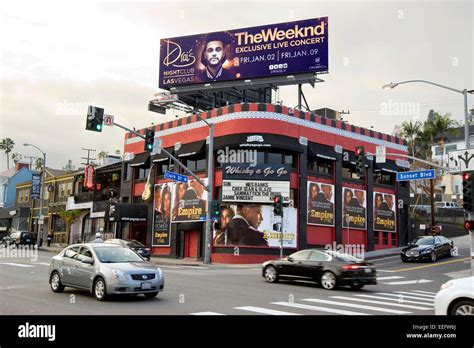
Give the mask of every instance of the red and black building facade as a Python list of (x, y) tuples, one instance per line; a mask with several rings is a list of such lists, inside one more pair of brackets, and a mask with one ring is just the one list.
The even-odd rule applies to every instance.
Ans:
[[(395, 157), (387, 156), (386, 163), (376, 163), (370, 160), (366, 161), (367, 175), (361, 179), (357, 176), (355, 166), (355, 148), (364, 145), (366, 153), (375, 153), (376, 146), (385, 146), (388, 153), (407, 154), (407, 143), (399, 138), (311, 113), (267, 103), (242, 103), (227, 106), (202, 113), (201, 117), (214, 124), (214, 200), (222, 199), (223, 167), (216, 159), (216, 151), (225, 148), (250, 148), (258, 150), (257, 163), (273, 165), (281, 164), (290, 168), (289, 182), (292, 205), (296, 210), (296, 217), (289, 226), (297, 232), (294, 247), (284, 249), (285, 254), (312, 247), (323, 247), (328, 244), (362, 244), (365, 251), (396, 247), (411, 239), (409, 219), (409, 186), (402, 182), (396, 182), (396, 172), (406, 169), (399, 167)], [(153, 126), (155, 137), (162, 138), (162, 146), (172, 153), (200, 177), (207, 178), (207, 148), (208, 126), (195, 115)], [(136, 154), (124, 168), (121, 192), (127, 203), (143, 204), (142, 196), (149, 174), (152, 185), (168, 182), (163, 176), (165, 170), (183, 172), (163, 154), (152, 155), (144, 151), (144, 140), (132, 134), (126, 134), (124, 152)], [(169, 246), (153, 247), (153, 254), (174, 258), (191, 257), (202, 259), (204, 255), (205, 225), (203, 221), (171, 223)], [(308, 181), (332, 186), (334, 214), (333, 223), (327, 226), (308, 224)], [(236, 263), (255, 263), (279, 256), (279, 247), (240, 246), (237, 253), (233, 245), (212, 245), (211, 260), (215, 262)], [(343, 198), (347, 188), (365, 193), (366, 224), (363, 229), (343, 226)], [(374, 229), (374, 193), (391, 196), (396, 221), (394, 231), (388, 232)], [(153, 198), (148, 203), (148, 222), (131, 222), (129, 236), (133, 237), (139, 230), (142, 241), (151, 246), (153, 235)], [(252, 141), (259, 139), (259, 147), (252, 147)]]

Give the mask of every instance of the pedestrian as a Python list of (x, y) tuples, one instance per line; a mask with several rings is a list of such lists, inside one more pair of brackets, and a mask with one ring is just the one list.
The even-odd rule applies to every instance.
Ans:
[(51, 246), (52, 238), (52, 234), (51, 230), (48, 234), (47, 239), (47, 246), (49, 247)]
[(102, 243), (105, 241), (102, 238), (102, 234), (99, 232), (98, 231), (95, 235), (95, 239), (91, 242), (94, 243)]

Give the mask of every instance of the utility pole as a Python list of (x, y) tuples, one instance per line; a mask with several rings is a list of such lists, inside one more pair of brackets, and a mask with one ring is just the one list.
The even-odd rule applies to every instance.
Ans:
[(87, 157), (81, 157), (81, 159), (83, 159), (87, 160), (87, 163), (82, 163), (80, 164), (89, 165), (90, 161), (97, 160), (94, 158), (90, 158), (90, 153), (92, 152), (96, 152), (96, 150), (91, 148), (82, 148), (82, 150), (87, 151)]

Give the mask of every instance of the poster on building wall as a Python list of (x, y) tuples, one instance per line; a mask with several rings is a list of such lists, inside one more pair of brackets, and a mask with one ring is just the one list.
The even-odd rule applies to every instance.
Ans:
[(359, 229), (366, 230), (367, 226), (366, 191), (352, 188), (344, 187), (343, 190), (343, 208), (342, 210), (343, 214), (342, 218), (343, 224), (343, 228)]
[[(242, 204), (240, 205), (229, 205), (221, 209), (221, 223), (219, 229), (214, 229), (213, 242), (213, 246), (242, 246), (265, 247), (280, 247), (280, 243), (281, 233), (274, 230), (273, 226), (280, 218), (273, 215), (273, 207), (269, 205), (255, 204)], [(283, 212), (282, 230), (283, 232), (283, 248), (296, 248), (297, 242), (297, 209), (292, 207), (284, 207)]]
[(378, 192), (374, 192), (374, 224), (373, 229), (376, 231), (392, 232), (396, 232), (396, 216), (395, 195), (386, 193)]
[[(181, 222), (206, 221), (207, 212), (207, 192), (199, 182), (195, 180), (189, 180), (188, 184), (179, 182), (173, 184), (172, 201), (172, 223)], [(205, 184), (207, 184), (207, 179), (202, 179)]]
[(32, 174), (32, 178), (31, 195), (31, 199), (33, 199), (37, 200), (40, 198), (41, 182), (41, 175), (39, 174)]
[(157, 247), (170, 246), (170, 233), (171, 211), (172, 191), (173, 187), (173, 183), (166, 183), (154, 185), (154, 198), (153, 221), (153, 230), (152, 245)]
[(283, 198), (283, 202), (289, 202), (290, 198), (290, 181), (277, 181), (243, 180), (223, 180), (222, 187), (222, 202), (243, 202), (266, 203), (273, 203), (274, 196), (281, 195)]
[(335, 222), (334, 215), (334, 185), (318, 182), (308, 181), (307, 187), (308, 197), (307, 201), (308, 203), (308, 210), (307, 223), (311, 225), (334, 226)]

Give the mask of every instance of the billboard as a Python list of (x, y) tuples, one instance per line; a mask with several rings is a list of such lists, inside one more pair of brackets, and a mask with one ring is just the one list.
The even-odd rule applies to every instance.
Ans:
[(352, 188), (344, 187), (343, 190), (343, 205), (342, 214), (343, 228), (359, 229), (366, 230), (367, 228), (367, 220), (366, 197), (366, 191)]
[(32, 174), (32, 178), (31, 195), (31, 199), (36, 199), (34, 200), (40, 199), (41, 183), (41, 175), (39, 174)]
[(222, 185), (222, 202), (244, 202), (267, 203), (273, 203), (274, 196), (281, 195), (284, 202), (289, 202), (290, 198), (290, 181), (265, 181), (243, 180), (223, 180)]
[(170, 233), (171, 211), (172, 191), (173, 183), (166, 183), (162, 184), (158, 184), (154, 185), (153, 226), (152, 246), (170, 246)]
[[(190, 180), (186, 183), (179, 182), (173, 183), (172, 194), (171, 220), (173, 223), (178, 222), (182, 222), (205, 221), (207, 213), (207, 192), (201, 184), (195, 180)], [(204, 183), (207, 183), (207, 179), (203, 179)]]
[(307, 192), (308, 196), (307, 203), (308, 201), (308, 211), (307, 224), (311, 225), (334, 226), (335, 222), (334, 215), (334, 185), (318, 182), (308, 181), (308, 188)]
[[(273, 214), (273, 207), (268, 205), (256, 204), (242, 204), (240, 205), (229, 205), (221, 209), (221, 220), (220, 229), (214, 229), (213, 242), (213, 246), (242, 246), (265, 247), (271, 247), (280, 248), (280, 243), (281, 233), (273, 230), (273, 224), (279, 221)], [(282, 230), (283, 232), (283, 248), (296, 248), (297, 244), (297, 209), (292, 207), (284, 207), (283, 212)]]
[(224, 81), (241, 80), (282, 75), (328, 71), (328, 17), (322, 17), (298, 21), (203, 34), (164, 39), (160, 40), (160, 60), (159, 87), (165, 89), (178, 86)]
[(376, 231), (392, 232), (396, 232), (396, 216), (395, 195), (391, 194), (378, 192), (374, 192), (374, 222), (373, 229)]

